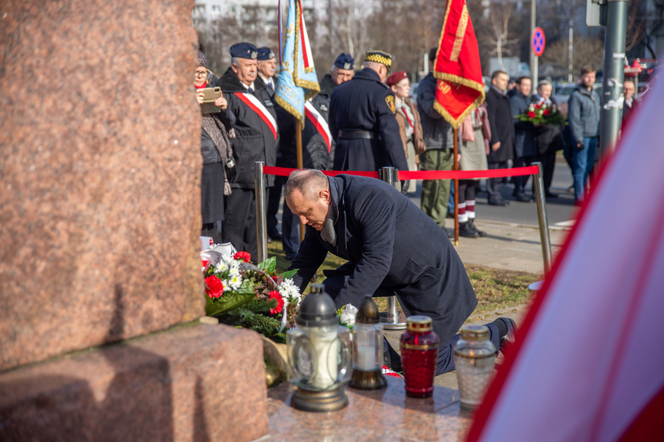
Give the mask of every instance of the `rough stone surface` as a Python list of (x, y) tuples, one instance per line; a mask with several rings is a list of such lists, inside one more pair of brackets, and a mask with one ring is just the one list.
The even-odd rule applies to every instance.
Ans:
[(77, 442), (82, 441), (221, 441), (238, 442), (251, 441), (268, 433), (268, 406), (263, 363), (262, 341), (257, 333), (225, 326), (197, 325), (138, 339), (125, 344), (118, 344), (55, 361), (20, 368), (0, 375), (0, 440), (8, 442), (21, 441)]
[(191, 23), (192, 0), (55, 0), (7, 0), (0, 2), (0, 240), (0, 370), (104, 343), (148, 333), (202, 315), (204, 304), (199, 260), (196, 255), (200, 225), (200, 112), (194, 96), (193, 79), (197, 42)]

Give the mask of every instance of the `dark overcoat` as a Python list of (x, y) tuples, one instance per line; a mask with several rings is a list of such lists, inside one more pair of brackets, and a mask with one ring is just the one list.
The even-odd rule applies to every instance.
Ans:
[[(309, 169), (328, 170), (331, 166), (331, 159), (334, 152), (334, 143), (333, 139), (329, 150), (323, 136), (309, 118), (305, 117), (305, 124), (302, 131), (303, 159), (303, 167)], [(295, 117), (276, 103), (277, 119), (279, 128), (280, 138), (277, 161), (277, 167), (297, 168)], [(328, 122), (329, 98), (326, 92), (322, 91), (312, 99), (311, 103), (321, 116)]]
[[(235, 138), (231, 138), (233, 149), (233, 154), (237, 169), (237, 176), (230, 185), (234, 188), (254, 189), (255, 185), (255, 161), (264, 161), (266, 166), (275, 166), (276, 162), (278, 138), (261, 118), (258, 113), (239, 98), (240, 94), (250, 94), (256, 97), (263, 105), (276, 122), (276, 113), (272, 99), (265, 87), (259, 87), (255, 81), (256, 90), (252, 93), (248, 92), (230, 67), (214, 86), (219, 86), (228, 102), (228, 108), (226, 112), (232, 113), (235, 117), (235, 121), (232, 127), (235, 133)], [(267, 186), (274, 186), (274, 176), (267, 175)]]
[[(259, 76), (258, 74), (254, 83), (257, 89), (260, 89), (265, 88), (266, 92), (270, 95), (271, 98), (273, 98), (275, 94), (275, 90), (269, 87), (263, 79), (259, 73)], [(275, 87), (276, 89), (277, 82), (277, 78), (273, 76), (272, 80)]]
[(311, 226), (306, 226), (306, 235), (290, 268), (299, 269), (293, 280), (302, 292), (325, 259), (328, 252), (347, 260), (354, 269), (334, 299), (338, 308), (349, 303), (358, 306), (365, 294), (397, 296), (406, 314), (426, 315), (432, 317), (434, 328), (442, 344), (446, 344), (455, 334), (477, 305), (476, 297), (462, 262), (442, 229), (405, 196), (383, 181), (371, 178), (339, 175), (328, 179), (334, 205), (329, 209), (338, 211), (334, 228), (336, 233), (336, 247), (322, 239), (321, 234)]
[(488, 161), (496, 163), (502, 162), (513, 159), (514, 141), (514, 127), (509, 98), (491, 87), (486, 95), (486, 103), (491, 132), (491, 136), (490, 147), (499, 141), (501, 144), (500, 148), (496, 151), (491, 150), (488, 156)]
[[(395, 167), (401, 170), (408, 170), (404, 149), (395, 115), (396, 111), (394, 94), (386, 85), (381, 82), (378, 73), (368, 67), (354, 75), (352, 80), (337, 86), (333, 91), (330, 101), (329, 124), (332, 135), (336, 142), (336, 149), (333, 170), (374, 171), (383, 167)], [(374, 139), (345, 139), (339, 136), (339, 131), (367, 131), (373, 133)]]
[[(529, 122), (524, 122), (514, 118), (514, 140), (515, 158), (530, 156), (534, 156), (536, 154), (534, 134), (536, 129), (533, 124)], [(530, 98), (517, 91), (509, 99), (512, 118), (527, 112), (531, 102)]]

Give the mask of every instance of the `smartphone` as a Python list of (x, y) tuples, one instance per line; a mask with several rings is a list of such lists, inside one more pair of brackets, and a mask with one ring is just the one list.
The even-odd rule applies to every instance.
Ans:
[(203, 92), (204, 96), (203, 103), (214, 103), (221, 95), (221, 91), (220, 87), (215, 87), (213, 88), (205, 88), (198, 91), (196, 92)]

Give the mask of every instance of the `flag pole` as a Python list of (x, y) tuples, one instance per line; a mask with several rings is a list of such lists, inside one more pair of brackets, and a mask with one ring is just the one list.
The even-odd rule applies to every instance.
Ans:
[[(459, 210), (458, 203), (458, 179), (454, 179), (454, 243), (455, 247), (459, 245), (459, 225), (458, 214)], [(453, 135), (454, 139), (453, 146), (454, 146), (453, 153), (453, 159), (454, 163), (453, 168), (454, 170), (458, 170), (458, 128), (453, 128)]]
[[(302, 139), (302, 126), (300, 120), (296, 118), (295, 127), (296, 143), (296, 147), (297, 169), (303, 169)], [(305, 231), (305, 227), (300, 221), (300, 241), (304, 240)]]

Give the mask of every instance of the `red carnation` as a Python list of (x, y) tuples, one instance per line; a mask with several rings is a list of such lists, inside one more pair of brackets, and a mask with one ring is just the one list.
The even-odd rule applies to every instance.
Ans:
[(250, 253), (244, 251), (240, 251), (235, 254), (233, 258), (236, 260), (241, 261), (245, 261), (243, 262), (248, 263), (251, 261), (251, 257)]
[(269, 294), (270, 299), (276, 299), (277, 301), (277, 305), (274, 309), (270, 309), (270, 314), (274, 314), (282, 312), (284, 304), (284, 301), (282, 297), (278, 291), (271, 291)]
[(530, 118), (535, 118), (536, 116), (535, 112), (533, 111), (529, 111), (531, 112), (528, 112), (527, 116)]
[(550, 114), (550, 110), (549, 109), (545, 109), (543, 112), (544, 117), (545, 116), (548, 116)]
[(206, 294), (212, 299), (221, 297), (223, 293), (224, 287), (222, 282), (219, 278), (214, 275), (212, 275), (205, 278), (206, 290)]

